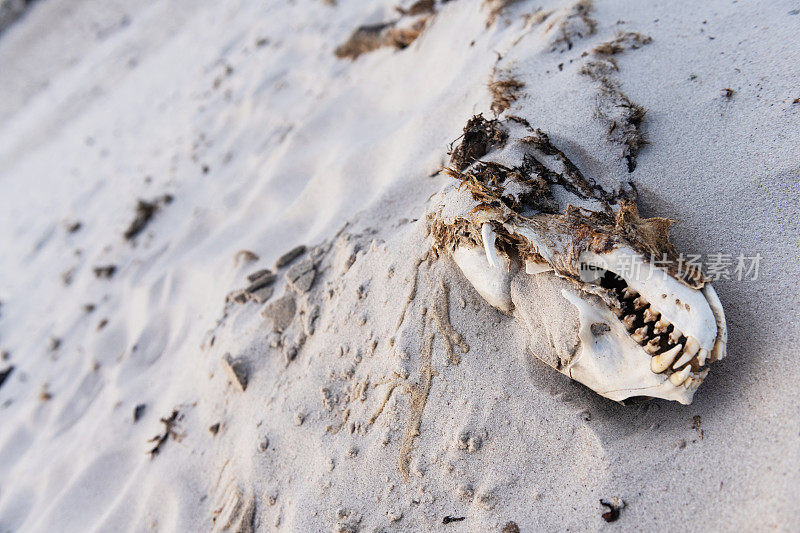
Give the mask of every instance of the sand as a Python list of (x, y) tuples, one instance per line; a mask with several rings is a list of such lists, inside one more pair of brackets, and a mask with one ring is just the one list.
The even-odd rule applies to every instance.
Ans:
[[(714, 2), (677, 7), (671, 2), (492, 2), (460, 0), (435, 5), (436, 13), (399, 14), (393, 2), (320, 2), (116, 2), (40, 0), (0, 36), (0, 347), (0, 374), (13, 367), (0, 386), (0, 531), (217, 530), (356, 531), (516, 531), (587, 530), (792, 531), (800, 528), (800, 464), (798, 280), (800, 99), (797, 5)], [(451, 179), (437, 172), (470, 116), (520, 116), (542, 130), (585, 172), (607, 186), (631, 181), (645, 215), (675, 218), (674, 241), (685, 254), (761, 255), (758, 280), (715, 280), (729, 322), (728, 358), (714, 365), (690, 407), (659, 400), (624, 406), (603, 398), (533, 358), (521, 328), (482, 300), (449, 259), (432, 257), (424, 223), (429, 198)], [(411, 44), (391, 42), (351, 60), (333, 53), (358, 27), (398, 20), (393, 29), (424, 28)], [(649, 36), (610, 55), (596, 50), (620, 31)], [(607, 524), (601, 499), (624, 501), (618, 520)], [(276, 278), (246, 292), (249, 274), (266, 269)], [(141, 202), (157, 206), (128, 239)], [(301, 244), (307, 250), (278, 267), (278, 259)]]

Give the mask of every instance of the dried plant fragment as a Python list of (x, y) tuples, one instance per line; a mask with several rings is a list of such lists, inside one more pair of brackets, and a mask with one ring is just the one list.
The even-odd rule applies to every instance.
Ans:
[(156, 213), (162, 206), (171, 203), (173, 197), (168, 194), (152, 201), (147, 201), (140, 199), (137, 202), (136, 214), (134, 219), (126, 230), (123, 235), (126, 241), (131, 241), (143, 231)]
[(611, 142), (622, 147), (621, 156), (625, 159), (629, 173), (636, 169), (636, 158), (639, 151), (647, 142), (640, 130), (645, 116), (645, 108), (632, 102), (621, 89), (619, 81), (613, 75), (620, 70), (614, 56), (629, 50), (637, 49), (653, 41), (650, 37), (634, 32), (619, 32), (615, 38), (594, 48), (591, 58), (581, 67), (581, 74), (585, 75), (599, 84), (596, 105), (596, 113), (607, 125), (607, 138)]
[(491, 109), (495, 116), (499, 116), (504, 111), (510, 107), (510, 105), (518, 99), (520, 91), (524, 88), (525, 84), (512, 77), (490, 81), (489, 87), (492, 97)]
[(489, 150), (503, 146), (508, 136), (507, 132), (502, 128), (497, 120), (487, 120), (480, 114), (471, 118), (467, 123), (460, 138), (462, 142), (451, 153), (450, 165), (457, 170), (462, 170), (485, 155)]
[(401, 50), (412, 44), (423, 32), (429, 20), (435, 13), (435, 2), (431, 0), (420, 0), (407, 9), (398, 8), (400, 19), (383, 23), (362, 26), (356, 29), (347, 40), (333, 51), (337, 58), (354, 60), (363, 54), (385, 47), (389, 47)]

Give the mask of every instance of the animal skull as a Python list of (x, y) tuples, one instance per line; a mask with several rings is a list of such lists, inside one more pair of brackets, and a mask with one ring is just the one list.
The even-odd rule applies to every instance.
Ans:
[(606, 397), (618, 401), (635, 396), (659, 397), (689, 404), (708, 371), (708, 364), (725, 357), (727, 334), (723, 308), (712, 286), (698, 269), (683, 269), (668, 235), (670, 220), (657, 218), (640, 219), (632, 191), (622, 191), (612, 194), (583, 176), (576, 166), (539, 130), (534, 130), (522, 120), (500, 122), (477, 116), (469, 121), (446, 173), (458, 180), (435, 195), (427, 222), (436, 252), (449, 254), (475, 288), (488, 303), (519, 321), (530, 333), (530, 348), (541, 360)]

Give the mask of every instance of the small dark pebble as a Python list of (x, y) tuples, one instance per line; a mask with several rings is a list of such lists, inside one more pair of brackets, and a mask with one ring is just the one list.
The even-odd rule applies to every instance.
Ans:
[(518, 525), (514, 522), (512, 521), (508, 521), (503, 527), (501, 531), (501, 533), (520, 533), (520, 529)]
[(0, 385), (1, 387), (8, 377), (13, 371), (14, 370), (14, 366), (13, 365), (1, 371), (0, 372)]
[(78, 231), (82, 228), (82, 224), (79, 220), (70, 224), (66, 228), (69, 233), (74, 233)]
[(133, 421), (134, 423), (138, 422), (143, 415), (146, 409), (146, 404), (139, 404), (134, 408), (133, 415)]
[(113, 265), (106, 265), (104, 266), (94, 267), (93, 271), (96, 277), (100, 279), (109, 279), (113, 276), (116, 271), (117, 266)]
[(208, 428), (212, 435), (216, 436), (220, 428), (220, 424), (219, 422), (212, 425)]
[(84, 312), (89, 313), (93, 312), (95, 309), (96, 308), (94, 304), (85, 304), (83, 307)]
[(442, 523), (444, 524), (448, 524), (454, 522), (458, 522), (462, 521), (466, 519), (466, 517), (455, 517), (448, 515), (443, 518)]
[(108, 320), (104, 318), (98, 324), (97, 329), (98, 331), (103, 329), (108, 323)]

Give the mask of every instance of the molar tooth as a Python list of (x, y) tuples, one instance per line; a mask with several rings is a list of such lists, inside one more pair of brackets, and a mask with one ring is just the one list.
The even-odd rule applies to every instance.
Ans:
[(662, 316), (656, 323), (654, 327), (654, 332), (657, 333), (664, 333), (670, 325), (670, 323)]
[(669, 379), (672, 384), (677, 387), (684, 383), (689, 376), (692, 367), (688, 364), (685, 368), (670, 375)]
[[(669, 341), (672, 343), (677, 343), (679, 339), (683, 336), (683, 333), (676, 327), (675, 326), (673, 330), (670, 334), (669, 337)], [(687, 344), (688, 346), (688, 341)]]
[(643, 343), (646, 337), (648, 328), (646, 325), (637, 329), (631, 336), (632, 339), (641, 345)]
[(647, 345), (645, 345), (644, 349), (648, 354), (653, 355), (659, 350), (660, 346), (660, 336), (657, 336), (649, 341)]
[(636, 319), (636, 315), (631, 314), (626, 316), (622, 319), (623, 324), (625, 325), (628, 330), (632, 329)]
[(649, 308), (645, 310), (644, 315), (644, 322), (646, 323), (655, 322), (659, 315), (659, 313), (651, 308)]
[(707, 358), (709, 354), (708, 350), (704, 348), (701, 348), (698, 353), (697, 357), (699, 365), (702, 366), (700, 367), (705, 366)]
[(617, 318), (622, 318), (624, 311), (622, 307), (620, 306), (615, 306), (611, 308), (613, 313)]
[(639, 310), (647, 306), (648, 302), (644, 300), (640, 295), (639, 297), (638, 297), (634, 300), (633, 304), (635, 309)]
[(651, 358), (651, 371), (658, 374), (666, 370), (674, 360), (682, 348), (682, 345), (678, 345), (661, 354), (655, 356)]
[(487, 257), (488, 262), (492, 267), (499, 268), (500, 264), (496, 252), (495, 246), (496, 234), (491, 224), (487, 222), (482, 225), (481, 231), (484, 249)]

